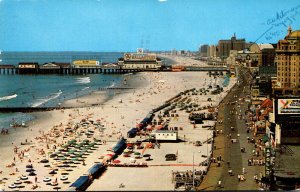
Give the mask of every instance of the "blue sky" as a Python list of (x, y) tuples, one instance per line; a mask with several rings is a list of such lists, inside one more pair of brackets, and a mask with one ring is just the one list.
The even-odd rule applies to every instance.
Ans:
[(296, 0), (254, 0), (248, 1), (234, 0), (115, 0), (0, 0), (0, 50), (5, 51), (134, 51), (139, 47), (154, 50), (169, 50), (174, 49), (197, 50), (200, 44), (217, 44), (219, 39), (229, 39), (235, 31), (237, 38), (244, 38), (248, 41), (256, 41), (260, 43), (275, 43), (286, 35), (287, 26), (291, 25), (293, 29), (300, 29), (300, 2)]

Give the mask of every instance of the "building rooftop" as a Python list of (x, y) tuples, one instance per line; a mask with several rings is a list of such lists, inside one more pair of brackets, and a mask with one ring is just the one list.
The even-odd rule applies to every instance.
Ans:
[(157, 130), (154, 132), (159, 133), (177, 133), (177, 131), (171, 130)]
[(274, 49), (273, 45), (271, 44), (257, 44), (260, 50), (265, 49)]
[(294, 37), (299, 38), (300, 38), (300, 30), (295, 30), (297, 31), (292, 31), (291, 33), (287, 35), (287, 38), (292, 37), (296, 38)]

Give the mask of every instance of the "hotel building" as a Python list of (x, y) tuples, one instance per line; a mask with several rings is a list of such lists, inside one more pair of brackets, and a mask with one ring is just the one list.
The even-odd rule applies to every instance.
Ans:
[(300, 30), (292, 31), (291, 27), (288, 28), (288, 33), (284, 39), (278, 41), (276, 52), (276, 57), (275, 62), (277, 62), (277, 80), (275, 84), (274, 82), (273, 89), (273, 93), (290, 94), (294, 95), (299, 94), (300, 84)]
[(234, 36), (229, 40), (219, 40), (218, 45), (218, 55), (221, 59), (225, 59), (229, 56), (230, 52), (230, 50), (238, 50), (236, 51), (244, 50), (246, 48), (246, 44), (245, 39), (237, 39), (235, 33)]

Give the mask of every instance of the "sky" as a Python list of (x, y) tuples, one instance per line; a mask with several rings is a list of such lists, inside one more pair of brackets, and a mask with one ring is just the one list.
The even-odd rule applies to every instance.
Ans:
[(174, 49), (195, 51), (203, 44), (217, 44), (219, 39), (230, 39), (235, 32), (237, 38), (244, 38), (248, 41), (260, 43), (276, 43), (285, 36), (289, 25), (295, 30), (300, 30), (300, 0), (253, 0), (249, 1), (235, 0), (109, 0), (0, 0), (0, 50), (6, 51), (132, 51), (141, 48), (157, 51), (170, 50)]

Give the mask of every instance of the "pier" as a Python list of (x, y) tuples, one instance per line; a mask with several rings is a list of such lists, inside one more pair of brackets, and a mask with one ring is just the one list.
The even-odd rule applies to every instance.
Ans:
[(0, 73), (1, 75), (8, 74), (14, 75), (15, 74), (37, 74), (35, 75), (42, 74), (50, 74), (69, 75), (73, 75), (94, 74), (116, 74), (133, 73), (141, 71), (140, 69), (122, 69), (121, 67), (117, 66), (98, 66), (86, 68), (63, 67), (55, 68), (22, 68), (12, 65), (0, 65)]
[(40, 112), (45, 111), (60, 110), (69, 109), (73, 107), (1, 107), (0, 109), (0, 113), (8, 113), (21, 112), (25, 113)]
[[(82, 68), (71, 67), (71, 66), (67, 67), (63, 67), (45, 68), (41, 67), (31, 68), (22, 68), (12, 65), (0, 65), (0, 75), (4, 75), (6, 74), (10, 75), (19, 74), (33, 74), (37, 75), (42, 74), (50, 74), (69, 75), (73, 75), (96, 74), (119, 74), (132, 73), (144, 71), (158, 71), (156, 72), (162, 71), (160, 72), (173, 71), (170, 69), (163, 69), (155, 70), (136, 68), (131, 68), (133, 69), (127, 68), (125, 69), (118, 65), (109, 66), (105, 65), (92, 67)], [(205, 67), (193, 66), (185, 66), (183, 71), (190, 72), (196, 71), (219, 72), (225, 72), (230, 73), (230, 71), (227, 67), (219, 66), (209, 66)]]

